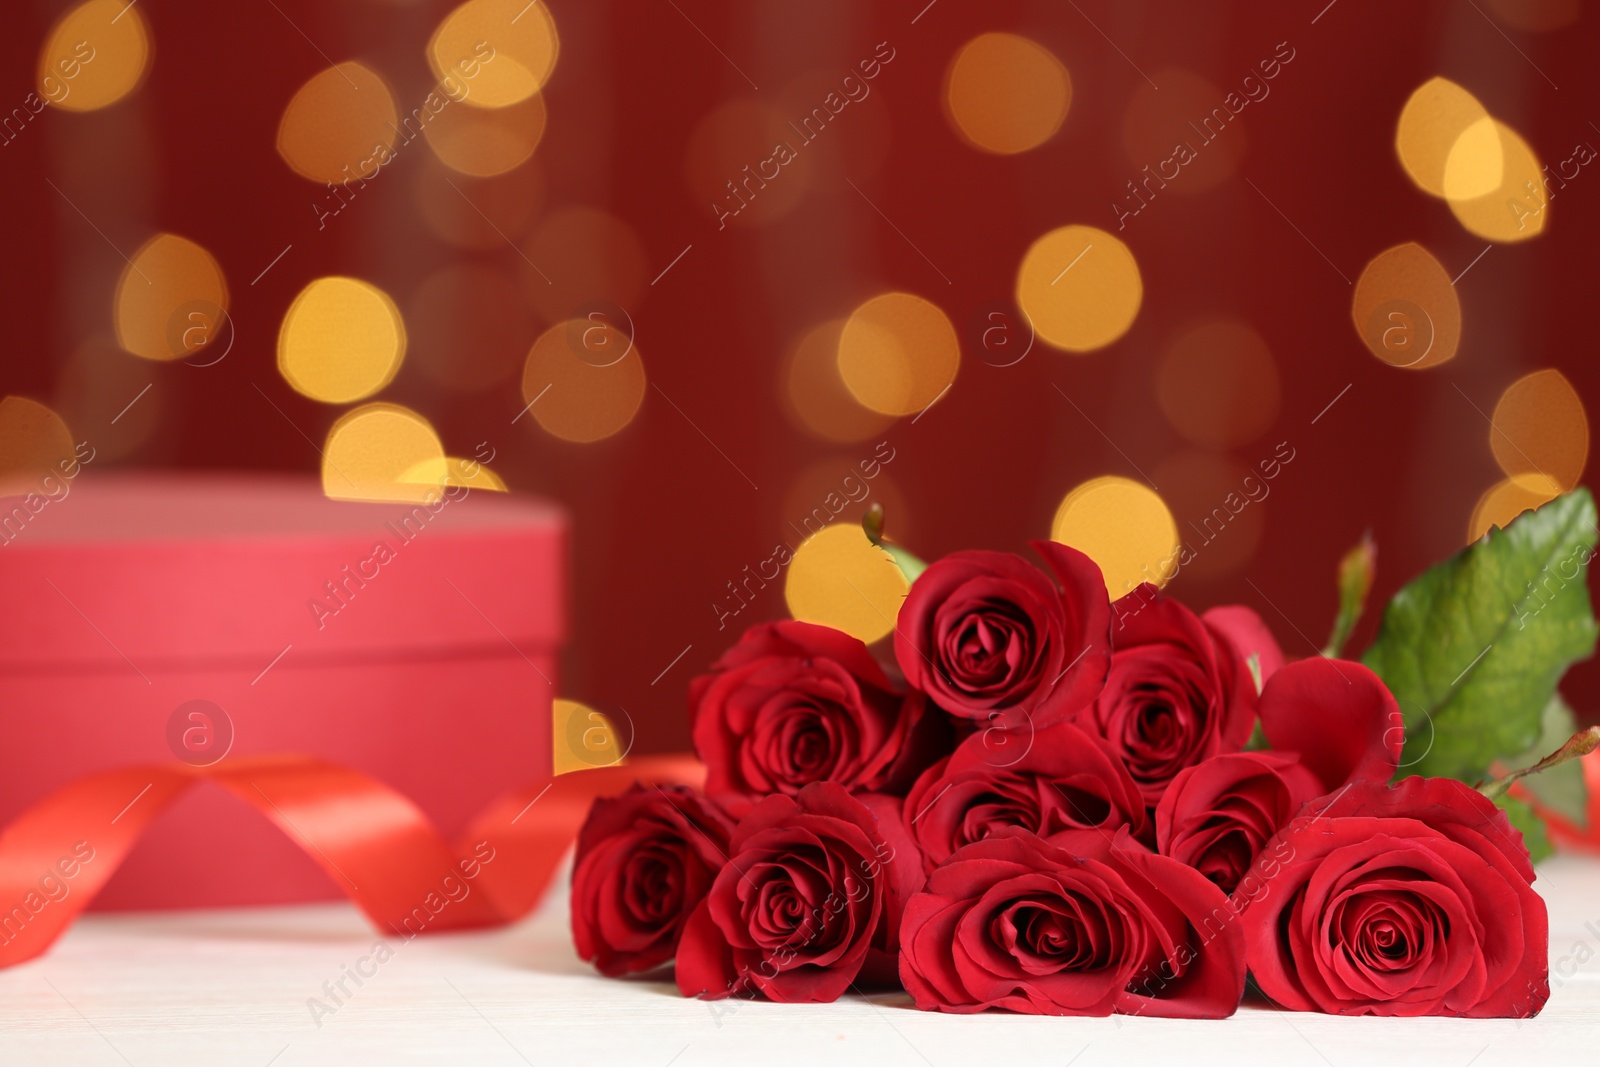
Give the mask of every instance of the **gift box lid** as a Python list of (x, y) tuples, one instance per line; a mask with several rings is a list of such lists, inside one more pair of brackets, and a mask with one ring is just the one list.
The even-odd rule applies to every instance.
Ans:
[(422, 504), (329, 501), (313, 478), (248, 473), (130, 473), (85, 471), (55, 495), (0, 499), (0, 670), (42, 670), (208, 664), (262, 665), (292, 645), (298, 662), (482, 653), (505, 655), (558, 644), (563, 632), (566, 520), (560, 508), (528, 497), (458, 488)]

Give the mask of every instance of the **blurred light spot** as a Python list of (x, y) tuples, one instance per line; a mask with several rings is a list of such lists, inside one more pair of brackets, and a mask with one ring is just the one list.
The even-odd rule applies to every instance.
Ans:
[[(109, 427), (106, 433), (97, 434), (93, 443), (97, 463), (123, 459), (138, 452), (160, 426), (167, 425), (167, 390), (147, 387), (153, 385), (149, 366), (141, 360), (131, 359), (111, 335), (98, 333), (81, 343), (68, 359), (57, 380), (55, 406), (69, 425)], [(169, 447), (178, 443), (168, 435), (159, 444)], [(167, 455), (141, 457), (146, 460), (169, 460)], [(210, 356), (195, 361), (202, 365)]]
[[(1402, 167), (1421, 189), (1437, 197), (1447, 197), (1446, 172), (1452, 151), (1467, 131), (1488, 118), (1487, 111), (1472, 94), (1457, 84), (1441, 77), (1434, 77), (1414, 91), (1402, 109), (1397, 125), (1395, 145)], [(1490, 190), (1499, 184), (1498, 160), (1485, 160), (1481, 145), (1475, 149), (1471, 145), (1457, 166), (1463, 171), (1457, 182), (1466, 178), (1468, 158), (1481, 167), (1491, 164), (1496, 168)], [(1472, 183), (1484, 181), (1481, 174), (1472, 174)], [(1498, 154), (1497, 138), (1493, 151)]]
[(1529, 32), (1545, 32), (1566, 27), (1577, 21), (1582, 11), (1580, 0), (1486, 0), (1487, 6), (1498, 19), (1517, 29)]
[(1370, 351), (1381, 360), (1393, 366), (1419, 370), (1437, 366), (1455, 357), (1461, 334), (1461, 310), (1457, 293), (1442, 265), (1427, 250), (1412, 242), (1385, 250), (1366, 265), (1354, 288), (1351, 315), (1357, 331)]
[(503, 250), (521, 236), (543, 204), (545, 179), (537, 162), (492, 179), (479, 180), (453, 172), (435, 157), (423, 155), (414, 191), (414, 202), (429, 230), (441, 240), (458, 247), (480, 250)]
[(1160, 496), (1146, 485), (1116, 476), (1102, 476), (1084, 482), (1069, 492), (1057, 509), (1052, 525), (1051, 539), (1083, 551), (1101, 568), (1109, 594), (1114, 601), (1144, 581), (1162, 585), (1172, 576), (1177, 562), (1178, 535), (1174, 518)]
[(586, 315), (589, 309), (601, 301), (628, 309), (638, 298), (647, 282), (645, 251), (631, 228), (613, 215), (592, 207), (572, 207), (556, 212), (543, 220), (525, 246), (527, 259), (522, 261), (527, 288), (536, 307), (548, 322)]
[(1179, 540), (1188, 551), (1179, 550), (1172, 579), (1181, 573), (1188, 582), (1218, 580), (1237, 573), (1251, 561), (1264, 536), (1268, 499), (1275, 485), (1257, 469), (1249, 468), (1227, 457), (1197, 450), (1185, 450), (1166, 459), (1153, 472), (1158, 484), (1166, 487), (1166, 500), (1175, 519)]
[(385, 292), (362, 280), (334, 275), (315, 280), (297, 295), (284, 317), (278, 341), (278, 367), (284, 378), (302, 395), (328, 403), (347, 403), (368, 397), (385, 387), (396, 376), (406, 350), (406, 331), (398, 310)]
[(960, 362), (960, 348), (955, 329), (943, 311), (930, 302), (908, 293), (892, 292), (872, 298), (855, 309), (841, 330), (837, 352), (837, 364), (843, 383), (853, 397), (868, 409), (885, 415), (898, 416), (918, 414), (941, 397), (954, 381)]
[(552, 708), (554, 775), (619, 764), (625, 755), (616, 727), (607, 715), (576, 701), (555, 699)]
[(1016, 286), (1016, 301), (1031, 322), (1039, 338), (1053, 347), (1075, 352), (1087, 352), (1109, 345), (1124, 335), (1134, 321), (1142, 300), (1142, 282), (1138, 266), (1129, 248), (1110, 233), (1090, 226), (1070, 225), (1046, 233), (1031, 245), (1020, 264)]
[(58, 481), (69, 471), (76, 475), (75, 449), (70, 430), (60, 416), (46, 406), (28, 398), (7, 395), (0, 403), (0, 497), (50, 492), (44, 479), (53, 478)]
[(357, 62), (346, 61), (317, 73), (300, 88), (285, 109), (277, 133), (277, 150), (293, 171), (314, 182), (343, 183), (372, 178), (391, 156), (396, 135), (396, 106), (389, 88), (378, 74)]
[[(1483, 195), (1468, 199), (1453, 198), (1448, 201), (1459, 222), (1471, 233), (1493, 242), (1516, 242), (1537, 236), (1547, 223), (1550, 211), (1544, 189), (1544, 175), (1537, 157), (1524, 139), (1507, 125), (1491, 119), (1492, 131), (1499, 143), (1502, 165), (1498, 186)], [(1481, 144), (1487, 135), (1480, 128), (1456, 143), (1446, 166), (1447, 177), (1457, 170), (1483, 170), (1482, 164), (1456, 164), (1458, 153), (1482, 152)]]
[(459, 86), (466, 90), (465, 103), (482, 108), (502, 108), (527, 100), (542, 88), (554, 70), (559, 52), (558, 33), (546, 3), (523, 0), (467, 0), (443, 19), (426, 48), (433, 72), (449, 90)]
[(325, 495), (337, 499), (411, 502), (440, 497), (439, 481), (404, 481), (408, 473), (418, 470), (443, 470), (446, 459), (442, 445), (429, 421), (403, 406), (381, 402), (363, 405), (340, 417), (329, 432), (323, 451), (322, 481)]
[(1053, 53), (1029, 38), (1007, 33), (991, 32), (976, 36), (959, 50), (946, 73), (945, 92), (947, 115), (959, 133), (977, 148), (997, 154), (1015, 154), (1035, 148), (1055, 135), (1070, 108), (1072, 89), (1069, 73)]
[(453, 170), (475, 177), (489, 177), (512, 171), (532, 156), (544, 133), (547, 117), (543, 95), (535, 94), (522, 102), (496, 109), (446, 107), (424, 129), (425, 138), (437, 157)]
[(784, 594), (793, 619), (830, 626), (870, 644), (891, 633), (900, 608), (910, 587), (904, 574), (885, 550), (872, 544), (858, 524), (840, 523), (827, 527), (801, 543), (789, 565)]
[(855, 442), (877, 435), (894, 422), (892, 418), (862, 406), (851, 394), (840, 373), (838, 355), (844, 320), (830, 320), (815, 327), (803, 336), (792, 352), (785, 369), (784, 382), (785, 407), (797, 425), (824, 440), (836, 442)]
[[(741, 99), (720, 105), (697, 122), (689, 136), (684, 159), (684, 177), (693, 200), (705, 205), (720, 227), (733, 224), (765, 225), (784, 217), (799, 204), (811, 186), (818, 167), (820, 143), (812, 147), (802, 135), (813, 137), (827, 129), (814, 119), (809, 127), (794, 127), (785, 110), (755, 100)], [(798, 101), (794, 107), (803, 114), (808, 107), (821, 104), (821, 96), (810, 102)]]
[(1444, 197), (1453, 200), (1471, 199), (1484, 196), (1499, 188), (1505, 170), (1505, 159), (1500, 136), (1493, 118), (1483, 117), (1472, 123), (1457, 137), (1446, 158), (1443, 183)]
[(428, 457), (409, 468), (398, 478), (401, 483), (440, 487), (462, 487), (470, 489), (483, 489), (499, 492), (508, 491), (505, 483), (486, 466), (476, 461), (455, 457)]
[(1522, 513), (1539, 507), (1559, 494), (1561, 488), (1551, 480), (1536, 474), (1522, 477), (1504, 479), (1484, 493), (1475, 507), (1469, 522), (1467, 542), (1471, 543), (1482, 537), (1490, 528), (1503, 528)]
[(433, 381), (452, 390), (467, 392), (484, 389), (509, 379), (518, 370), (535, 331), (533, 317), (528, 308), (526, 295), (504, 272), (481, 264), (451, 264), (427, 277), (407, 306), (407, 359)]
[(1579, 485), (1589, 453), (1589, 428), (1583, 402), (1569, 381), (1558, 370), (1546, 369), (1529, 374), (1509, 386), (1496, 403), (1489, 440), (1497, 463), (1512, 480), (1541, 492), (1553, 484), (1557, 492), (1569, 491)]
[(86, 0), (61, 17), (46, 37), (38, 63), (38, 93), (41, 98), (68, 111), (92, 111), (118, 102), (138, 87), (148, 67), (150, 44), (148, 30), (142, 15), (124, 0)]
[(539, 337), (528, 354), (521, 385), (527, 412), (549, 433), (564, 440), (581, 443), (597, 441), (617, 433), (630, 423), (642, 403), (647, 379), (638, 348), (628, 336), (606, 321), (571, 320), (556, 324)]
[(119, 343), (128, 352), (154, 361), (169, 361), (194, 356), (215, 340), (230, 341), (224, 319), (229, 300), (224, 274), (215, 259), (200, 245), (172, 234), (159, 234), (140, 247), (120, 276), (114, 298), (113, 318)]
[[(1237, 90), (1231, 93), (1189, 71), (1169, 67), (1152, 75), (1160, 90), (1142, 79), (1133, 90), (1123, 124), (1123, 142), (1129, 163), (1135, 170), (1122, 195), (1129, 208), (1169, 191), (1184, 195), (1204, 193), (1234, 176), (1250, 144), (1246, 129), (1239, 121), (1250, 101)], [(1239, 113), (1235, 114), (1226, 106), (1231, 97)]]
[(1255, 439), (1272, 425), (1279, 411), (1280, 387), (1275, 361), (1262, 338), (1247, 324), (1237, 320), (1221, 319), (1198, 325), (1179, 336), (1168, 349), (1159, 370), (1158, 399), (1169, 422), (1191, 443), (1218, 449), (1232, 448)]

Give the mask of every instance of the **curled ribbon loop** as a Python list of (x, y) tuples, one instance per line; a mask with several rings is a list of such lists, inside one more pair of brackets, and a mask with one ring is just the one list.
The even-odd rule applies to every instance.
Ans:
[[(625, 764), (583, 770), (540, 781), (495, 800), (474, 819), (456, 847), (446, 843), (423, 812), (404, 795), (359, 772), (309, 756), (296, 754), (238, 758), (203, 769), (179, 763), (128, 767), (83, 777), (47, 796), (15, 818), (0, 836), (0, 909), (0, 969), (42, 955), (92, 901), (151, 823), (198, 781), (215, 783), (269, 819), (308, 854), (378, 929), (401, 934), (505, 925), (523, 917), (539, 902), (595, 798), (624, 790), (634, 782), (700, 784), (704, 768), (688, 756), (639, 757)], [(39, 880), (86, 841), (96, 860), (76, 871), (72, 895), (45, 902)], [(425, 902), (445, 896), (447, 884), (471, 886), (447, 908), (429, 909)]]

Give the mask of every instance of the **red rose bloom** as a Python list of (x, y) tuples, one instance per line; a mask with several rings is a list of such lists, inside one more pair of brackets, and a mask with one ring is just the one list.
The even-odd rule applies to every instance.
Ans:
[(1232, 895), (1268, 840), (1298, 812), (1305, 803), (1325, 792), (1314, 775), (1301, 764), (1297, 753), (1242, 752), (1219, 755), (1177, 774), (1155, 811), (1156, 840), (1159, 852), (1196, 869), (1225, 892)]
[(733, 831), (727, 864), (717, 876), (706, 899), (688, 919), (678, 951), (676, 977), (682, 994), (713, 999), (755, 991), (782, 1003), (835, 1001), (859, 977), (871, 981), (893, 980), (899, 920), (905, 901), (922, 883), (921, 861), (900, 827), (900, 800), (876, 794), (853, 797), (835, 783), (821, 782), (806, 787), (795, 797), (772, 795), (754, 807)]
[(1053, 541), (1033, 544), (1060, 583), (1060, 589), (1042, 572), (1014, 554), (986, 551), (955, 552), (931, 564), (912, 586), (899, 616), (894, 643), (896, 659), (909, 683), (954, 717), (978, 721), (993, 719), (1006, 726), (1031, 722), (1037, 728), (1073, 715), (1091, 700), (1105, 678), (1110, 612), (1101, 571), (1086, 555)]
[(990, 731), (976, 732), (964, 740), (950, 757), (928, 769), (909, 792), (904, 809), (908, 829), (921, 852), (925, 867), (930, 871), (964, 846), (984, 838), (1003, 827), (1019, 827), (1045, 837), (1073, 829), (1099, 829), (1110, 833), (1127, 824), (1138, 835), (1145, 833), (1146, 815), (1143, 800), (1128, 773), (1102, 741), (1071, 723), (1061, 723), (1030, 733), (1023, 731), (996, 732), (1005, 743), (992, 745)]
[(724, 859), (732, 822), (714, 803), (683, 786), (646, 787), (639, 784), (622, 796), (596, 800), (579, 834), (571, 895), (571, 922), (577, 953), (610, 977), (648, 970), (673, 958), (685, 918), (701, 903)]
[(1531, 887), (1535, 875), (1520, 836), (1497, 806), (1472, 788), (1454, 779), (1412, 777), (1392, 786), (1357, 782), (1319, 809), (1317, 801), (1268, 845), (1275, 859), (1261, 895), (1242, 912), (1251, 970), (1262, 991), (1286, 1009), (1349, 1015), (1531, 1017), (1548, 999), (1548, 927), (1545, 903)]
[(689, 690), (694, 749), (707, 766), (706, 791), (714, 796), (744, 798), (728, 804), (739, 815), (755, 800), (772, 793), (794, 795), (813, 781), (835, 781), (850, 790), (880, 790), (898, 783), (901, 790), (920, 769), (911, 750), (912, 733), (923, 714), (925, 701), (897, 693), (862, 641), (829, 627), (789, 620), (752, 626), (713, 666), (712, 672), (694, 679)]
[(1273, 751), (1221, 754), (1178, 773), (1155, 810), (1157, 850), (1198, 869), (1227, 892), (1233, 895), (1265, 844), (1309, 801), (1358, 780), (1385, 782), (1394, 774), (1404, 739), (1397, 703), (1379, 678), (1361, 664), (1317, 658), (1285, 666), (1268, 681), (1259, 701), (1260, 721)]
[(991, 1008), (1050, 1015), (1107, 1015), (1113, 1012), (1192, 1018), (1220, 1018), (1233, 1014), (1241, 998), (1245, 976), (1243, 937), (1238, 923), (1228, 921), (1225, 895), (1191, 867), (1144, 850), (1124, 827), (1114, 839), (1094, 831), (1074, 832), (1048, 842), (1022, 830), (1009, 830), (964, 847), (931, 875), (926, 890), (911, 898), (902, 926), (901, 976), (916, 1005), (922, 1009), (969, 1014)]
[(1149, 807), (1155, 807), (1177, 773), (1216, 754), (1241, 750), (1256, 720), (1257, 690), (1248, 668), (1236, 655), (1232, 639), (1147, 583), (1118, 601), (1109, 673), (1102, 693), (1080, 720), (1106, 740), (1127, 766)]

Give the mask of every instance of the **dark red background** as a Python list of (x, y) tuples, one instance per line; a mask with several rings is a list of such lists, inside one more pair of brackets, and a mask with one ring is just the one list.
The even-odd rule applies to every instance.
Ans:
[[(789, 499), (800, 470), (825, 461), (844, 476), (873, 445), (825, 446), (783, 418), (778, 373), (796, 334), (890, 288), (936, 301), (963, 333), (963, 365), (952, 392), (918, 422), (894, 425), (890, 527), (925, 557), (968, 545), (1018, 549), (1047, 530), (1061, 495), (1088, 476), (1155, 469), (1182, 445), (1154, 402), (1156, 359), (1178, 325), (1211, 311), (1248, 319), (1272, 348), (1284, 388), (1277, 425), (1233, 458), (1250, 465), (1287, 440), (1297, 457), (1272, 486), (1262, 540), (1247, 566), (1214, 580), (1180, 575), (1173, 591), (1200, 606), (1238, 600), (1260, 609), (1291, 654), (1309, 654), (1328, 632), (1336, 558), (1370, 526), (1381, 550), (1376, 598), (1462, 545), (1474, 501), (1498, 479), (1485, 414), (1508, 383), (1537, 367), (1558, 367), (1587, 399), (1600, 381), (1592, 331), (1600, 178), (1583, 171), (1555, 201), (1547, 233), (1524, 245), (1494, 246), (1459, 283), (1465, 334), (1455, 361), (1421, 374), (1387, 367), (1365, 351), (1350, 321), (1351, 280), (1373, 254), (1410, 239), (1426, 245), (1454, 277), (1485, 245), (1403, 175), (1392, 148), (1396, 117), (1411, 90), (1438, 73), (1463, 84), (1552, 164), (1598, 132), (1600, 13), (1555, 33), (1531, 34), (1493, 21), (1489, 4), (1352, 0), (1276, 3), (1106, 2), (736, 2), (729, 0), (550, 1), (563, 49), (546, 95), (552, 120), (534, 162), (501, 181), (550, 211), (572, 203), (602, 206), (634, 228), (654, 276), (690, 243), (694, 248), (630, 309), (652, 387), (631, 427), (591, 446), (558, 442), (525, 418), (515, 380), (476, 394), (443, 393), (408, 366), (384, 396), (427, 414), (454, 455), (488, 440), (511, 487), (564, 501), (575, 517), (573, 632), (563, 687), (568, 696), (627, 709), (647, 750), (684, 745), (683, 684), (730, 640), (711, 607), (745, 565), (764, 559), (799, 511)], [(416, 218), (417, 158), (403, 154), (335, 224), (318, 233), (310, 206), (320, 188), (292, 174), (273, 149), (279, 115), (296, 88), (331, 61), (359, 58), (384, 74), (400, 101), (420, 100), (431, 83), (423, 45), (450, 2), (141, 0), (156, 46), (149, 78), (135, 95), (98, 114), (48, 110), (0, 153), (5, 343), (0, 390), (52, 403), (115, 464), (316, 471), (318, 444), (341, 410), (296, 396), (274, 369), (276, 328), (291, 297), (314, 276), (356, 273), (404, 300), (425, 275), (456, 259), (521, 270), (511, 249), (466, 254), (436, 241)], [(1297, 57), (1239, 120), (1248, 145), (1237, 173), (1212, 192), (1159, 199), (1122, 234), (1143, 270), (1144, 308), (1121, 342), (1083, 358), (1038, 348), (1016, 367), (985, 366), (972, 324), (986, 307), (1008, 302), (1021, 253), (1042, 232), (1075, 221), (1115, 230), (1111, 201), (1143, 164), (1122, 147), (1122, 114), (1146, 73), (1178, 65), (1228, 90), (1284, 40)], [(891, 133), (881, 167), (856, 139), (780, 224), (718, 230), (710, 207), (683, 176), (690, 131), (720, 103), (751, 96), (771, 102), (807, 73), (843, 73), (887, 39), (897, 53), (872, 86)], [(237, 345), (216, 367), (102, 360), (106, 397), (154, 386), (129, 418), (108, 424), (124, 400), (71, 401), (70, 354), (107, 332), (120, 257), (157, 231), (179, 232), (211, 250), (229, 277)], [(1071, 72), (1075, 95), (1063, 130), (1042, 149), (1004, 159), (971, 150), (952, 131), (940, 108), (941, 75), (961, 43), (991, 28), (1023, 33), (1052, 49)], [(9, 109), (32, 89), (39, 44), (65, 2), (10, 4), (0, 45), (0, 104)], [(1564, 688), (1581, 711), (1594, 711), (1600, 667), (1577, 667)], [(772, 586), (739, 622), (782, 614), (782, 590)], [(248, 283), (290, 242), (294, 248), (255, 286)], [(1314, 426), (1310, 422), (1348, 383), (1351, 391)], [(1071, 394), (1104, 436), (1052, 388)], [(903, 236), (841, 178), (853, 180)], [(99, 236), (47, 178), (105, 232)]]

